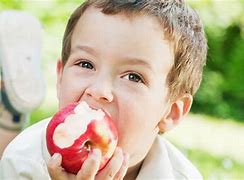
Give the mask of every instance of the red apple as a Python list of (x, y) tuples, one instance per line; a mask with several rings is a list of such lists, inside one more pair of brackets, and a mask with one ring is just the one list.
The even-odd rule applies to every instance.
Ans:
[(118, 137), (117, 130), (110, 116), (105, 111), (101, 109), (97, 109), (89, 107), (84, 101), (80, 103), (71, 104), (57, 112), (53, 117), (49, 123), (46, 130), (46, 136), (47, 148), (50, 154), (59, 153), (62, 155), (62, 167), (68, 172), (75, 174), (79, 171), (83, 163), (86, 159), (90, 151), (95, 148), (99, 148), (102, 153), (102, 157), (99, 169), (100, 170), (104, 167), (112, 156), (114, 152), (117, 145)]

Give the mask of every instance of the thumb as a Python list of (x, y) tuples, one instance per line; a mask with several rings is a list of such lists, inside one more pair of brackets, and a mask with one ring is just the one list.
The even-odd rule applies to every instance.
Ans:
[(52, 180), (64, 180), (68, 179), (67, 174), (64, 169), (63, 169), (61, 165), (62, 161), (62, 156), (60, 154), (56, 153), (51, 157), (51, 158), (47, 164), (49, 174)]

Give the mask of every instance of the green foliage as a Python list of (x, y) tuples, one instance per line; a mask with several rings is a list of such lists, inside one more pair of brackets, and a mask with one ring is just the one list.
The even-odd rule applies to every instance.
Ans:
[[(204, 74), (203, 81), (200, 89), (196, 95), (192, 110), (198, 113), (204, 113), (224, 118), (234, 118), (241, 121), (244, 121), (244, 66), (244, 0), (221, 1), (213, 0), (205, 0), (199, 1), (193, 0), (189, 0), (190, 4), (198, 11), (205, 25), (206, 33), (208, 40), (209, 50), (207, 64)], [(80, 0), (74, 0), (70, 1), (64, 0), (36, 1), (18, 0), (0, 0), (0, 10), (13, 9), (23, 10), (32, 13), (40, 19), (44, 26), (47, 32), (46, 37), (48, 37), (46, 46), (49, 47), (43, 55), (45, 59), (54, 59), (58, 57), (55, 51), (60, 51), (61, 41), (57, 42), (55, 45), (52, 43), (55, 33), (61, 36), (64, 30), (65, 23), (66, 23), (70, 14), (82, 1)], [(52, 29), (56, 30), (51, 32)], [(52, 53), (54, 57), (51, 57)]]
[[(208, 38), (209, 50), (207, 65), (205, 71), (202, 86), (196, 95), (193, 107), (193, 112), (201, 112), (225, 118), (229, 117), (244, 120), (244, 73), (244, 12), (244, 0), (221, 1), (205, 0), (198, 1), (194, 0), (189, 0), (192, 6), (196, 8), (202, 18), (206, 28), (206, 33)], [(12, 9), (23, 10), (31, 13), (39, 18), (44, 26), (46, 31), (45, 38), (45, 45), (47, 50), (44, 50), (44, 69), (50, 69), (50, 59), (56, 60), (57, 56), (56, 51), (60, 51), (60, 44), (56, 37), (61, 37), (68, 18), (71, 13), (82, 1), (80, 0), (51, 0), (47, 1), (11, 0), (0, 0), (0, 11), (8, 9)], [(216, 157), (198, 149), (192, 149), (188, 150), (181, 148), (199, 169), (202, 173), (205, 179), (244, 179), (243, 169), (244, 165), (229, 158), (223, 157)], [(31, 114), (31, 124), (55, 114), (56, 108), (50, 104), (50, 96), (48, 100), (42, 108), (35, 111)], [(48, 80), (52, 81), (51, 76), (55, 76), (55, 74), (48, 75)], [(56, 83), (50, 82), (49, 86)], [(48, 70), (44, 72), (50, 73)]]
[(217, 157), (213, 155), (207, 153), (201, 150), (197, 149), (189, 149), (187, 150), (183, 148), (180, 149), (183, 149), (186, 153), (186, 154), (191, 161), (195, 164), (200, 171), (203, 176), (203, 179), (220, 179), (218, 180), (225, 179), (244, 179), (243, 168), (244, 168), (244, 164), (235, 161), (230, 158), (226, 157)]
[(23, 4), (21, 0), (1, 0), (0, 3), (0, 10), (12, 9), (16, 9), (19, 10), (23, 9)]
[(32, 112), (30, 118), (30, 123), (27, 125), (30, 126), (40, 121), (41, 120), (48, 118), (53, 116), (53, 115), (57, 110), (57, 109), (53, 107), (48, 107), (50, 108), (43, 109), (39, 109), (35, 111)]
[[(205, 113), (219, 117), (226, 118), (234, 118), (241, 121), (244, 121), (244, 63), (244, 5), (243, 1), (233, 1), (233, 4), (225, 2), (225, 3), (215, 3), (214, 7), (214, 1), (209, 1), (204, 3), (202, 3), (203, 7), (197, 6), (203, 16), (205, 23), (209, 49), (207, 64), (204, 74), (202, 86), (196, 95), (194, 104), (193, 105), (193, 112), (198, 112)], [(226, 4), (230, 6), (228, 10), (224, 9), (225, 5), (222, 4)]]

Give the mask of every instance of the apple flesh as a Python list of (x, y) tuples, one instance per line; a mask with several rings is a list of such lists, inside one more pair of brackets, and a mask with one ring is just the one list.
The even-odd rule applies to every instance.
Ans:
[(49, 123), (46, 130), (46, 138), (47, 148), (50, 154), (59, 153), (62, 155), (62, 166), (67, 172), (75, 174), (79, 171), (83, 163), (87, 158), (89, 153), (95, 148), (99, 148), (102, 153), (102, 157), (99, 169), (99, 171), (104, 168), (104, 167), (112, 156), (116, 148), (118, 139), (118, 135), (117, 130), (110, 116), (104, 110), (100, 109), (95, 109), (89, 106), (84, 102), (71, 104), (57, 112), (53, 117)]

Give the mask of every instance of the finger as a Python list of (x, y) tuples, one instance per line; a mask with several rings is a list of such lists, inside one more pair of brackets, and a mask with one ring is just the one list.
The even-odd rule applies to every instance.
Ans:
[(101, 151), (98, 149), (94, 149), (89, 155), (87, 159), (85, 161), (77, 175), (77, 179), (84, 179), (88, 180), (90, 179), (94, 179), (99, 169), (100, 164), (101, 160)]
[(114, 179), (117, 180), (122, 180), (126, 174), (127, 170), (129, 166), (129, 154), (125, 153), (124, 154), (124, 158), (123, 163), (119, 171), (115, 176)]
[(122, 165), (124, 157), (123, 159), (123, 153), (121, 148), (117, 147), (115, 152), (112, 158), (106, 166), (97, 176), (98, 179), (113, 179), (116, 174), (120, 169)]
[(48, 171), (50, 176), (52, 180), (66, 180), (67, 178), (67, 176), (64, 171), (62, 167), (61, 168), (62, 156), (60, 154), (56, 153), (51, 157), (51, 158), (48, 163), (47, 165), (48, 167)]

